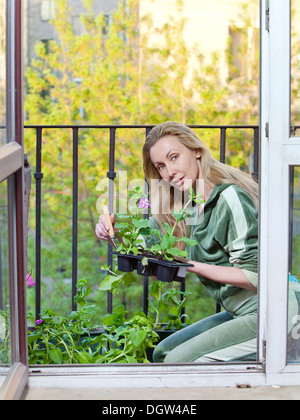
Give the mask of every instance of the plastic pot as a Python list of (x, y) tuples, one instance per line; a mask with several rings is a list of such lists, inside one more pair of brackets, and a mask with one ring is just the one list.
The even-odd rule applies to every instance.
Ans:
[(118, 267), (119, 271), (124, 272), (133, 272), (137, 267), (137, 260), (133, 258), (129, 255), (124, 254), (126, 255), (119, 254), (118, 257)]
[(189, 268), (193, 264), (184, 263), (176, 261), (169, 261), (160, 259), (155, 257), (151, 257), (147, 256), (148, 260), (148, 264), (145, 267), (142, 263), (142, 259), (144, 258), (144, 255), (125, 254), (121, 254), (118, 252), (113, 252), (118, 258), (118, 267), (119, 271), (124, 272), (131, 272), (137, 269), (137, 274), (143, 276), (156, 276), (158, 281), (169, 282), (175, 281), (182, 282), (185, 278), (188, 266)]

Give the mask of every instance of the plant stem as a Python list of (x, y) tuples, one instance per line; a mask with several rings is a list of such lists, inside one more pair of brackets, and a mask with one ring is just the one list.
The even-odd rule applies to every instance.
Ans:
[[(183, 221), (185, 219), (186, 215), (185, 213), (187, 208), (192, 201), (192, 199), (189, 199), (185, 206), (184, 207), (182, 211), (182, 215), (184, 215)], [(171, 232), (171, 236), (173, 236), (175, 229), (178, 224), (180, 220), (181, 219), (177, 220), (176, 221), (173, 227)]]

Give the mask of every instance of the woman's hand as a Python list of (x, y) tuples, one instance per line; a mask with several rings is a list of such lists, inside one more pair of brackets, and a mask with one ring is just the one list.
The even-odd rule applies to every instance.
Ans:
[[(107, 223), (105, 215), (100, 215), (99, 218), (99, 220), (95, 228), (95, 233), (98, 238), (105, 241), (110, 242), (109, 229), (108, 223)], [(114, 214), (111, 214), (110, 216), (112, 223), (113, 227), (115, 223), (115, 218)]]

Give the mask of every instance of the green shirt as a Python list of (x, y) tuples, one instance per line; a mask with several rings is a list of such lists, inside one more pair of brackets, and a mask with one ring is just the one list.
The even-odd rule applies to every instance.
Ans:
[[(195, 208), (195, 214), (190, 217), (191, 231), (190, 237), (198, 242), (196, 246), (185, 248), (188, 252), (188, 259), (209, 264), (223, 266), (232, 266), (240, 268), (251, 283), (256, 287), (258, 283), (258, 215), (256, 207), (250, 195), (234, 184), (222, 184), (215, 187), (209, 199), (205, 204), (203, 211), (198, 216), (198, 207)], [(227, 284), (223, 284), (208, 279), (202, 276), (198, 276), (200, 280), (212, 297), (228, 311), (238, 315), (248, 312), (257, 311), (257, 293), (253, 291), (244, 289)], [(154, 218), (150, 218), (150, 223), (154, 229), (159, 227)]]
[[(252, 284), (257, 288), (258, 278), (257, 272), (258, 260), (258, 215), (256, 207), (250, 195), (234, 184), (223, 184), (215, 187), (209, 199), (204, 206), (204, 210), (199, 216), (195, 224), (191, 226), (191, 238), (197, 240), (197, 245), (189, 249), (189, 256), (191, 260), (219, 266), (232, 266), (240, 268)], [(200, 276), (198, 277), (214, 299), (230, 312), (235, 313), (240, 309), (247, 310), (256, 308), (257, 300), (256, 292), (244, 289), (227, 284), (222, 284)]]

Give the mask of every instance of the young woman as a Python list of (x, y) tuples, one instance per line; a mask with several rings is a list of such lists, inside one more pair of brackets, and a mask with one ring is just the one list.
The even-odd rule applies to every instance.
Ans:
[[(194, 265), (189, 270), (197, 275), (212, 297), (223, 306), (224, 311), (202, 320), (172, 335), (160, 343), (154, 353), (154, 361), (167, 363), (255, 361), (257, 345), (257, 296), (258, 220), (258, 186), (249, 176), (238, 170), (217, 162), (208, 149), (190, 128), (174, 122), (166, 122), (153, 128), (149, 134), (143, 149), (143, 166), (146, 177), (151, 188), (151, 200), (152, 208), (160, 208), (159, 212), (151, 222), (162, 228), (162, 223), (167, 222), (171, 225), (176, 221), (172, 213), (174, 208), (182, 207), (187, 191), (191, 185), (196, 193), (199, 186), (205, 202), (204, 206), (198, 205), (196, 209), (199, 218), (190, 226), (182, 222), (177, 226), (176, 235), (180, 238), (184, 233), (197, 241), (197, 245), (188, 250), (190, 262)], [(108, 240), (106, 219), (101, 216), (96, 227), (96, 235), (102, 239)]]

